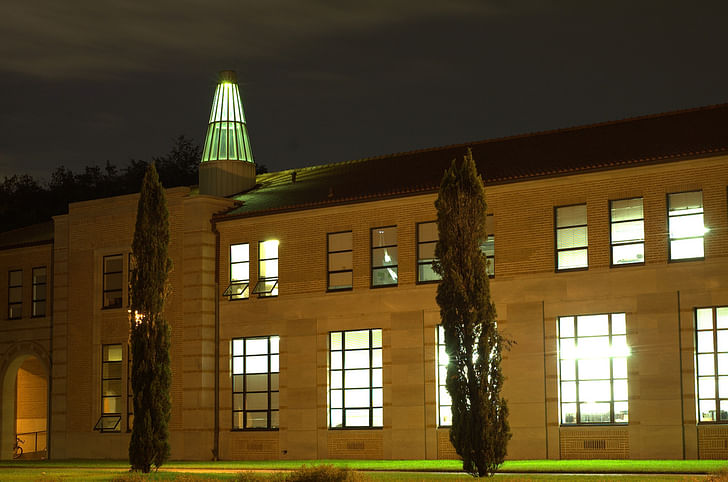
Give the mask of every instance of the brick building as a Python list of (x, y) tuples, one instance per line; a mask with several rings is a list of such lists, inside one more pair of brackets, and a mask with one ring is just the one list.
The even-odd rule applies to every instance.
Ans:
[[(500, 329), (517, 342), (503, 360), (513, 437), (508, 447), (509, 458), (728, 458), (728, 104), (586, 126), (265, 174), (256, 176), (234, 74), (224, 73), (215, 95), (200, 171), (200, 187), (167, 189), (173, 264), (166, 313), (172, 327), (172, 457), (178, 459), (295, 459), (340, 458), (430, 459), (454, 457), (448, 440), (449, 402), (440, 375), (443, 363), (435, 298), (437, 282), (431, 266), (436, 238), (434, 199), (444, 169), (470, 147), (486, 184), (489, 237), (484, 242)], [(25, 440), (26, 453), (50, 448), (50, 457), (125, 457), (133, 418), (129, 388), (127, 285), (137, 195), (73, 203), (51, 222), (0, 234), (0, 304), (5, 320), (0, 324), (1, 456), (10, 458), (16, 432)]]

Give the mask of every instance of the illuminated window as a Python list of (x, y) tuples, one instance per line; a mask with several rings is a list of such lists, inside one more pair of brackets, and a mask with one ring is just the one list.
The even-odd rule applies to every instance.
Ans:
[(494, 233), (494, 215), (486, 215), (486, 239), (480, 246), (481, 251), (485, 254), (487, 263), (486, 272), (490, 278), (495, 278), (495, 266)]
[(380, 227), (371, 229), (372, 267), (372, 286), (374, 287), (398, 285), (398, 262), (397, 229), (396, 225), (389, 227)]
[(279, 261), (278, 256), (279, 240), (259, 241), (259, 260), (258, 281), (252, 292), (260, 297), (270, 297), (278, 295), (278, 273)]
[(588, 245), (587, 222), (587, 208), (585, 204), (560, 207), (555, 208), (556, 231), (557, 270), (579, 269), (588, 267)]
[(40, 267), (32, 269), (32, 317), (41, 317), (46, 315), (46, 300), (47, 296), (46, 289), (47, 282), (46, 267)]
[(222, 296), (228, 296), (229, 300), (246, 299), (249, 297), (249, 243), (243, 243), (230, 245), (230, 283)]
[(706, 230), (704, 225), (702, 195), (702, 191), (694, 191), (672, 194), (668, 194), (668, 212), (670, 243), (669, 247), (671, 260), (704, 258), (704, 235)]
[(17, 319), (22, 317), (22, 270), (11, 270), (8, 274), (8, 319)]
[(350, 290), (353, 286), (353, 269), (352, 246), (352, 231), (344, 231), (346, 232), (329, 233), (327, 236), (328, 290), (332, 291), (337, 290)]
[(728, 423), (728, 307), (713, 307), (696, 309), (696, 367), (699, 422), (709, 422)]
[(233, 419), (232, 426), (234, 430), (255, 429), (277, 429), (279, 425), (279, 336), (259, 337), (232, 339), (232, 377)]
[(558, 321), (559, 335), (559, 369), (561, 424), (628, 423), (627, 358), (630, 352), (626, 340), (626, 325), (624, 313), (560, 317)]
[(123, 281), (123, 257), (120, 253), (119, 255), (103, 256), (103, 308), (120, 308), (122, 305)]
[(418, 276), (417, 280), (419, 283), (437, 281), (441, 279), (440, 275), (433, 270), (433, 264), (436, 259), (435, 254), (435, 250), (438, 239), (437, 222), (425, 222), (417, 224), (417, 254)]
[(102, 413), (93, 430), (104, 432), (119, 432), (121, 420), (122, 386), (122, 344), (110, 344), (102, 346), (102, 366), (101, 389), (101, 399)]
[(632, 199), (610, 201), (611, 237), (611, 265), (618, 265), (644, 263), (644, 229), (643, 198), (634, 198)]
[(449, 358), (446, 352), (445, 343), (445, 337), (443, 325), (437, 325), (437, 385), (438, 425), (444, 427), (452, 425), (452, 401), (446, 387), (447, 367)]
[(329, 427), (334, 428), (374, 428), (383, 426), (382, 342), (382, 329), (367, 329), (365, 330), (330, 332), (329, 388)]

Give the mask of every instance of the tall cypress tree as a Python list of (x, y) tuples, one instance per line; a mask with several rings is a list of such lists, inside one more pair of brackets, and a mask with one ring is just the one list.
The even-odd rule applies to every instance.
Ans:
[(170, 391), (171, 380), (170, 357), (170, 328), (163, 314), (168, 274), (171, 268), (171, 261), (168, 256), (169, 232), (169, 221), (164, 190), (159, 180), (154, 164), (150, 163), (145, 174), (138, 204), (136, 224), (132, 247), (134, 266), (131, 273), (130, 288), (130, 340), (132, 356), (132, 386), (134, 405), (134, 419), (129, 449), (129, 458), (132, 470), (148, 473), (153, 463), (158, 469), (169, 457), (168, 424), (171, 410)]
[(508, 413), (506, 402), (500, 395), (503, 379), (501, 368), (501, 349), (510, 345), (498, 332), (496, 325), (496, 313), (490, 294), (485, 255), (481, 252), (480, 245), (486, 238), (485, 224), (486, 214), (485, 190), (469, 148), (461, 164), (454, 161), (443, 177), (436, 202), (439, 239), (436, 250), (435, 270), (442, 278), (437, 290), (437, 299), (445, 334), (446, 351), (449, 357), (446, 386), (452, 400), (452, 426), (449, 439), (463, 460), (463, 469), (470, 474), (479, 476), (492, 475), (505, 458), (507, 443), (511, 436), (507, 419)]

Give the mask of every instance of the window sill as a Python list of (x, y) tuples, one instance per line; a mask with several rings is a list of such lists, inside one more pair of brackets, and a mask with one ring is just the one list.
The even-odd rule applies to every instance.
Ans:
[(326, 292), (328, 293), (345, 292), (353, 291), (353, 287), (350, 287), (346, 288), (337, 288), (333, 289), (331, 288), (327, 288)]
[(669, 258), (668, 263), (678, 263), (696, 261), (705, 261), (705, 257), (704, 256), (702, 257), (688, 258), (674, 259), (670, 259)]
[(611, 426), (618, 427), (627, 427), (629, 424), (629, 422), (595, 422), (593, 423), (562, 423), (558, 426), (561, 428), (574, 428), (597, 427)]
[(247, 432), (277, 432), (281, 429), (277, 428), (244, 428), (238, 429), (234, 428), (230, 430), (230, 431), (234, 433)]
[(370, 285), (370, 289), (388, 288), (397, 287), (398, 285), (398, 283), (394, 283), (396, 284), (378, 285)]
[(555, 269), (555, 272), (558, 273), (577, 272), (580, 271), (587, 271), (589, 267), (577, 267), (579, 268), (575, 268)]
[(367, 430), (365, 431), (374, 430), (383, 430), (383, 427), (329, 427), (328, 430), (333, 431), (342, 431), (363, 430)]
[(641, 262), (624, 263), (618, 264), (610, 264), (610, 268), (621, 268), (639, 266), (644, 266), (645, 262), (643, 261)]

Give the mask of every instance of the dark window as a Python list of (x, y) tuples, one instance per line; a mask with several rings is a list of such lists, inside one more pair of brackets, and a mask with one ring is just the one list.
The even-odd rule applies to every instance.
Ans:
[(262, 337), (241, 338), (232, 340), (232, 373), (233, 421), (232, 426), (234, 430), (253, 429), (277, 429), (279, 425), (279, 336), (266, 336)]
[(626, 318), (624, 313), (558, 317), (559, 341), (559, 371), (561, 424), (628, 423), (627, 358), (630, 352), (626, 339)]
[(249, 259), (249, 243), (242, 243), (230, 245), (230, 283), (222, 296), (228, 296), (230, 300), (241, 299), (247, 299), (249, 296), (249, 270), (250, 266)]
[(121, 423), (122, 395), (122, 344), (110, 344), (102, 346), (101, 400), (102, 410), (101, 416), (93, 429), (103, 432), (119, 432)]
[(103, 256), (103, 308), (119, 308), (122, 306), (123, 284), (123, 257), (120, 253), (119, 255)]
[(22, 317), (22, 270), (13, 270), (8, 272), (8, 319), (17, 319)]
[(32, 269), (32, 317), (42, 317), (46, 315), (47, 282), (47, 278), (46, 267), (40, 267)]
[(327, 237), (328, 290), (332, 291), (337, 290), (345, 290), (352, 289), (353, 285), (352, 231), (346, 231), (347, 232), (329, 233)]
[(557, 257), (556, 262), (557, 270), (583, 269), (588, 267), (588, 244), (587, 221), (587, 208), (586, 204), (576, 205), (555, 208), (556, 244), (556, 253)]
[(259, 260), (258, 281), (253, 290), (253, 294), (257, 294), (261, 297), (270, 297), (278, 295), (279, 257), (279, 240), (259, 241), (259, 252), (258, 250)]
[(373, 287), (398, 285), (398, 262), (397, 229), (396, 225), (389, 227), (380, 227), (371, 229), (372, 269), (372, 279), (371, 283)]
[(611, 265), (620, 265), (640, 263), (644, 263), (644, 229), (643, 198), (633, 198), (622, 200), (610, 201), (610, 214), (611, 228), (610, 232), (611, 250)]
[(704, 224), (702, 191), (694, 191), (672, 194), (668, 194), (668, 209), (669, 235), (670, 241), (669, 246), (670, 260), (699, 259), (704, 258), (704, 235), (706, 231)]
[(728, 307), (696, 308), (696, 372), (699, 421), (705, 422), (728, 423)]
[(438, 230), (436, 222), (424, 222), (417, 224), (417, 260), (418, 276), (417, 281), (420, 283), (436, 281), (441, 279), (440, 275), (433, 270), (433, 264), (436, 260), (435, 251), (438, 240)]
[(382, 329), (366, 329), (364, 330), (330, 332), (329, 385), (329, 428), (377, 428), (383, 426), (382, 340)]

